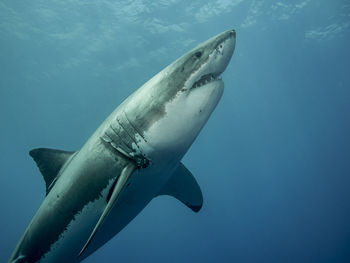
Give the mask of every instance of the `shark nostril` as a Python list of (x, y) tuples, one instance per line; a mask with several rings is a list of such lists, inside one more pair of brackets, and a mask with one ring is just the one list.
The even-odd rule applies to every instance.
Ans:
[(199, 58), (202, 56), (202, 52), (199, 51), (195, 53), (195, 55), (198, 59)]

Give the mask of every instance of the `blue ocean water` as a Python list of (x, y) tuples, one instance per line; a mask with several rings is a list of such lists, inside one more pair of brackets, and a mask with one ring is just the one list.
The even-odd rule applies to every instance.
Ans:
[(79, 149), (106, 116), (130, 94), (161, 69), (199, 43), (220, 32), (233, 28), (237, 30), (237, 43), (235, 53), (223, 76), (225, 83), (224, 96), (204, 129), (183, 160), (199, 182), (204, 196), (204, 206), (197, 215), (171, 197), (160, 197), (152, 201), (145, 210), (117, 236), (85, 261), (90, 262), (335, 262), (350, 262), (350, 2), (346, 0), (297, 0), (285, 1), (263, 0), (233, 0), (189, 1), (181, 0), (143, 1), (40, 0), (24, 1), (1, 0), (0, 5), (0, 204), (1, 209), (0, 240), (0, 261), (5, 263), (45, 195), (44, 181), (28, 153), (31, 148), (48, 147), (69, 150)]

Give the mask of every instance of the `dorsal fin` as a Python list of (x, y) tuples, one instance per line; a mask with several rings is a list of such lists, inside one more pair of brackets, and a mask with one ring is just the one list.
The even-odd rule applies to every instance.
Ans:
[(172, 176), (167, 183), (160, 192), (159, 195), (168, 195), (172, 196), (180, 201), (190, 208), (195, 212), (198, 212), (201, 208), (203, 203), (203, 199), (202, 194), (200, 187), (190, 171), (181, 163), (180, 163)]
[(58, 150), (56, 149), (42, 148), (38, 148), (30, 151), (29, 153), (36, 163), (38, 167), (44, 178), (46, 185), (46, 195), (48, 194), (58, 173), (64, 164), (74, 153), (74, 152)]

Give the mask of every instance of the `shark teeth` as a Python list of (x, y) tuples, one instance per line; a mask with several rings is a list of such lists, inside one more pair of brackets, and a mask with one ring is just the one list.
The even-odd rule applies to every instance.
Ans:
[(192, 88), (196, 88), (204, 85), (213, 81), (217, 80), (221, 80), (220, 76), (215, 74), (207, 74), (203, 76), (197, 81), (192, 85)]

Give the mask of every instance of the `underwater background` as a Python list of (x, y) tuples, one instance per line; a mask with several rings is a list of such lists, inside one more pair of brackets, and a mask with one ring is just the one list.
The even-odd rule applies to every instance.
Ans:
[(198, 215), (170, 196), (156, 198), (118, 235), (83, 262), (334, 262), (350, 262), (350, 0), (305, 0), (275, 1), (271, 0), (151, 1), (34, 0), (28, 1), (0, 0), (0, 221), (0, 262), (6, 262), (22, 234), (45, 196), (45, 185), (38, 169), (28, 153), (31, 148), (44, 147), (72, 150), (79, 149), (111, 111), (129, 95), (160, 70), (196, 45), (218, 33), (233, 28), (237, 31), (236, 49), (230, 64), (224, 73), (225, 91), (221, 101), (183, 161), (196, 178), (203, 192), (204, 205)]

